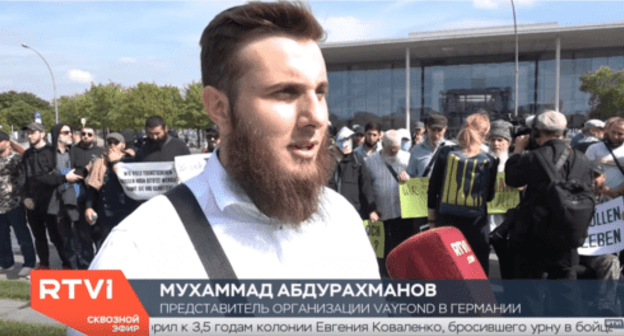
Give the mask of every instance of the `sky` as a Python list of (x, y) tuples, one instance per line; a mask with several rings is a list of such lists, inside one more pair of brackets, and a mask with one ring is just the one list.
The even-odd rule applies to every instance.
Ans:
[[(140, 82), (176, 86), (182, 89), (189, 83), (201, 81), (198, 40), (204, 28), (216, 14), (225, 9), (244, 2), (208, 1), (176, 1), (140, 2), (136, 1), (76, 2), (60, 2), (0, 1), (0, 91), (29, 92), (51, 102), (54, 94), (50, 73), (42, 59), (34, 51), (22, 47), (22, 42), (41, 53), (50, 66), (55, 80), (58, 97), (83, 93), (92, 84), (120, 83), (124, 86), (133, 86)], [(327, 42), (357, 41), (390, 38), (407, 38), (410, 32), (417, 32), (508, 25), (513, 25), (513, 16), (510, 2), (506, 0), (465, 0), (461, 1), (310, 1), (312, 11), (327, 32)], [(560, 25), (571, 25), (624, 21), (624, 1), (561, 1), (515, 0), (518, 24), (556, 22)]]

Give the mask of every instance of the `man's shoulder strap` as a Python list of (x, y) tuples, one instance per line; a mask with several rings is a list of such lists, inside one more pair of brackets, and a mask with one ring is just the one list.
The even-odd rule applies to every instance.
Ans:
[(210, 279), (228, 279), (233, 280), (237, 279), (232, 267), (212, 228), (192, 191), (183, 182), (181, 184), (168, 191), (164, 194), (172, 204), (181, 220)]

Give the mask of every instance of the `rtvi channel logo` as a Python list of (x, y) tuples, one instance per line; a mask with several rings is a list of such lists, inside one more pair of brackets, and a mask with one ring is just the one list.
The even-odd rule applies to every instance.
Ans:
[(624, 320), (622, 319), (605, 319), (605, 327), (615, 329), (624, 329)]

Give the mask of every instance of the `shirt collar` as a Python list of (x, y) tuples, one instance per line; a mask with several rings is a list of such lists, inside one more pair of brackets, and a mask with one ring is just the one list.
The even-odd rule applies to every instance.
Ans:
[(220, 210), (223, 211), (230, 205), (241, 205), (249, 207), (253, 207), (255, 211), (260, 212), (255, 206), (249, 197), (232, 177), (227, 172), (219, 160), (219, 148), (217, 148), (208, 160), (204, 172), (206, 178), (214, 197), (216, 203)]

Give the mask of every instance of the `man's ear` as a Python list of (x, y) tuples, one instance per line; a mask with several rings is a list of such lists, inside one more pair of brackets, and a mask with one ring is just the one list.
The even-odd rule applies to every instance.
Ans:
[(206, 86), (202, 93), (202, 99), (206, 112), (211, 120), (218, 126), (220, 135), (221, 137), (230, 133), (229, 113), (230, 109), (229, 104), (229, 100), (224, 92), (212, 86)]

